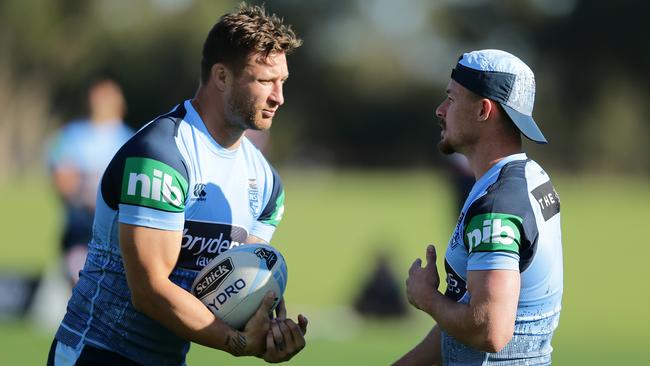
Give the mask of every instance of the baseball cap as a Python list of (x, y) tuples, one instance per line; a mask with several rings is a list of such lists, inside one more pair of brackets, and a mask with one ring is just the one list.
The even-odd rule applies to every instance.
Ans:
[(459, 59), (458, 63), (452, 71), (451, 78), (466, 88), (481, 96), (498, 102), (522, 134), (532, 141), (544, 144), (548, 142), (532, 117), (535, 94), (535, 81), (533, 72), (525, 63), (515, 56), (505, 51), (493, 49), (487, 49), (464, 53)]

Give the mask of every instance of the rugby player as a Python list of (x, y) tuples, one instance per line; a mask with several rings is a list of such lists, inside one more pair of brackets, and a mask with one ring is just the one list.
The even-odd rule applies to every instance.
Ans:
[(436, 264), (436, 251), (433, 245), (427, 246), (425, 268), (418, 258), (410, 268), (407, 283), (407, 296), (412, 305), (430, 315), (437, 323), (421, 343), (397, 361), (395, 365), (545, 365), (551, 364), (551, 339), (559, 321), (563, 284), (563, 273), (559, 197), (544, 169), (523, 152), (521, 135), (541, 144), (548, 143), (532, 117), (535, 92), (534, 74), (524, 62), (510, 53), (498, 50), (481, 50), (463, 54), (453, 70), (447, 89), (447, 97), (435, 110), (442, 129), (439, 148), (443, 154), (460, 153), (467, 157), (476, 181), (462, 209), (446, 251), (444, 262), (448, 285), (444, 294), (439, 289), (440, 282)]
[(284, 103), (283, 85), (289, 76), (286, 55), (301, 45), (301, 39), (275, 15), (267, 15), (262, 7), (242, 4), (238, 10), (222, 16), (209, 33), (204, 43), (200, 84), (194, 97), (179, 104), (169, 112), (148, 123), (120, 148), (103, 174), (98, 191), (95, 221), (87, 259), (51, 348), (48, 365), (184, 365), (191, 341), (239, 356), (255, 356), (270, 362), (287, 361), (305, 346), (306, 318), (300, 314), (296, 322), (286, 318), (286, 309), (282, 300), (273, 319), (268, 315), (276, 295), (269, 291), (257, 312), (242, 330), (230, 328), (188, 291), (199, 270), (221, 252), (246, 243), (269, 242), (284, 212), (284, 190), (278, 174), (244, 135), (246, 129), (264, 130), (269, 128), (278, 109)]

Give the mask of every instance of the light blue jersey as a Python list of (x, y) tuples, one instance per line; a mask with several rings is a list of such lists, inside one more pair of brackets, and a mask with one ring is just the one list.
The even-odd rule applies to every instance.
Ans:
[(66, 315), (56, 335), (59, 342), (78, 350), (87, 345), (111, 351), (144, 365), (183, 365), (190, 344), (132, 306), (118, 241), (119, 223), (183, 232), (180, 256), (169, 279), (188, 291), (198, 271), (219, 253), (242, 244), (250, 234), (269, 242), (282, 216), (284, 208), (284, 191), (279, 177), (262, 155), (246, 138), (236, 150), (227, 150), (214, 141), (200, 117), (189, 101), (185, 101), (168, 114), (160, 117), (146, 125), (118, 151), (103, 175), (97, 198), (96, 216), (87, 261), (69, 302)]
[(506, 157), (494, 166), (475, 183), (464, 205), (445, 254), (445, 267), (447, 274), (447, 289), (445, 295), (458, 302), (469, 303), (471, 295), (466, 288), (467, 272), (475, 270), (518, 270), (521, 275), (521, 285), (513, 338), (500, 353), (485, 353), (464, 345), (443, 331), (442, 336), (442, 352), (444, 365), (550, 365), (552, 348), (550, 343), (554, 331), (558, 325), (563, 287), (563, 273), (559, 197), (544, 170), (522, 153)]
[[(48, 151), (47, 162), (50, 168), (69, 167), (79, 172), (81, 180), (79, 190), (73, 199), (83, 199), (86, 195), (91, 194), (93, 199), (96, 192), (99, 179), (117, 150), (134, 134), (129, 127), (118, 121), (99, 123), (93, 123), (87, 120), (77, 120), (66, 125), (50, 142)], [(70, 202), (74, 205), (83, 203)]]

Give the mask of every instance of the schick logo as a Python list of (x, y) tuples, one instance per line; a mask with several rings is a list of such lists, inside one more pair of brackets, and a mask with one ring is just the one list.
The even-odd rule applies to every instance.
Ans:
[(219, 286), (228, 276), (232, 272), (234, 267), (231, 258), (226, 258), (225, 260), (218, 264), (204, 275), (202, 279), (198, 282), (195, 288), (195, 295), (200, 298), (204, 295), (211, 292)]
[(482, 214), (472, 217), (465, 230), (465, 243), (468, 251), (473, 252), (500, 251), (506, 251), (519, 253), (519, 246), (521, 242), (522, 222), (522, 218), (514, 215), (495, 213), (490, 213), (486, 214)]
[(129, 204), (133, 204), (173, 212), (182, 212), (184, 209), (185, 196), (187, 191), (187, 183), (185, 179), (181, 174), (171, 167), (157, 160), (145, 158), (127, 158), (123, 177), (122, 186), (121, 202)]

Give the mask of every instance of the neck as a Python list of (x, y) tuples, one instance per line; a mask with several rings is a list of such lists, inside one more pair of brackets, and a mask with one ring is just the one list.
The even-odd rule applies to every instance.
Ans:
[(462, 152), (467, 158), (476, 180), (480, 179), (488, 170), (504, 158), (513, 154), (521, 153), (522, 149), (520, 144), (507, 144), (497, 140), (489, 140), (490, 142), (482, 144), (478, 144), (468, 151)]
[(211, 136), (218, 144), (224, 148), (231, 150), (238, 148), (241, 143), (245, 130), (231, 125), (226, 119), (224, 111), (226, 106), (225, 105), (222, 96), (210, 88), (203, 85), (201, 85), (197, 91), (195, 96), (191, 102), (204, 123)]
[(116, 123), (122, 120), (122, 119), (121, 115), (115, 113), (111, 111), (112, 112), (96, 112), (98, 111), (91, 113), (90, 119), (93, 123), (98, 125), (103, 124)]

